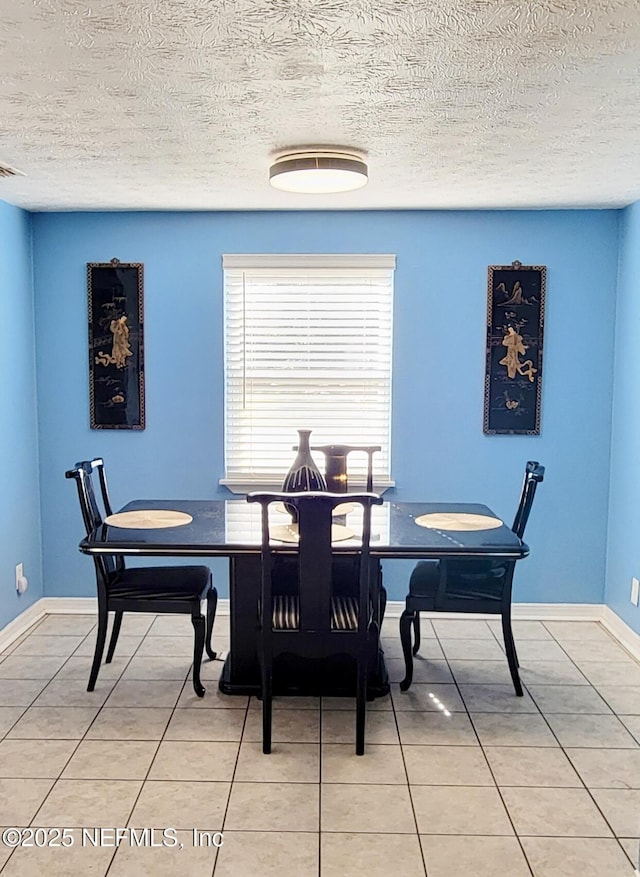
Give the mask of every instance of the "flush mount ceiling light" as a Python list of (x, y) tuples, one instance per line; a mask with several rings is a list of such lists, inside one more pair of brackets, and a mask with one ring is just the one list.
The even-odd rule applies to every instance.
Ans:
[(368, 181), (368, 169), (362, 155), (354, 151), (303, 150), (286, 152), (276, 158), (269, 171), (270, 184), (277, 189), (290, 192), (310, 194), (324, 194), (350, 191), (363, 187)]

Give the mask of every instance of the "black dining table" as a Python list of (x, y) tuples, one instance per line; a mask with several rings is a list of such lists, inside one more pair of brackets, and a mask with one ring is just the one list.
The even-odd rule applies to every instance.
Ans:
[[(116, 526), (105, 522), (79, 543), (80, 551), (90, 555), (106, 554), (140, 557), (229, 557), (230, 648), (218, 687), (226, 694), (258, 694), (260, 687), (256, 631), (260, 581), (260, 509), (242, 499), (228, 500), (135, 500), (123, 507), (119, 513), (167, 510), (186, 514), (192, 519), (184, 525), (157, 528)], [(391, 502), (373, 508), (371, 554), (379, 562), (384, 559), (501, 558), (516, 561), (527, 556), (530, 550), (486, 505), (471, 503)], [(323, 667), (318, 675), (305, 670), (301, 679), (293, 666), (283, 674), (282, 692), (298, 694), (351, 694), (352, 685), (342, 666)], [(358, 509), (345, 506), (342, 515), (335, 519), (341, 536), (332, 549), (337, 563), (348, 561), (358, 551)], [(284, 559), (296, 553), (295, 540), (290, 540), (286, 532), (290, 519), (283, 508), (274, 510), (272, 522), (284, 541), (273, 540), (273, 549)], [(369, 680), (369, 698), (383, 696), (389, 689), (383, 654), (380, 647)], [(482, 529), (449, 529), (447, 516), (485, 516), (490, 526)], [(425, 515), (438, 516), (430, 526), (419, 525)]]

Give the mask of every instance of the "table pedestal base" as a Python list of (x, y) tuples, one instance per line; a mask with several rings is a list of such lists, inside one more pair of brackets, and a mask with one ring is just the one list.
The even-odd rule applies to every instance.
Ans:
[[(260, 595), (261, 557), (254, 555), (241, 555), (230, 558), (230, 596), (231, 606), (230, 629), (230, 652), (225, 664), (219, 685), (220, 691), (230, 695), (258, 695), (260, 691), (260, 670), (257, 650), (258, 643), (257, 607)], [(320, 660), (304, 659), (299, 656), (281, 655), (274, 664), (274, 693), (303, 696), (355, 696), (356, 679), (355, 662), (346, 655), (329, 655)], [(383, 696), (389, 692), (389, 683), (382, 650), (375, 641), (372, 645), (368, 690), (368, 700)], [(283, 586), (286, 586), (286, 565), (284, 571)], [(382, 576), (378, 566), (377, 575)]]
[[(276, 663), (274, 674), (274, 695), (299, 696), (355, 697), (355, 674), (347, 659), (342, 656), (335, 656), (317, 662), (302, 660), (297, 656), (282, 656)], [(229, 695), (260, 696), (259, 673), (252, 679), (233, 682), (231, 654), (226, 660), (219, 682), (219, 688), (222, 693)], [(371, 701), (389, 694), (390, 686), (382, 649), (378, 653), (375, 667), (371, 673), (367, 690), (367, 700)]]

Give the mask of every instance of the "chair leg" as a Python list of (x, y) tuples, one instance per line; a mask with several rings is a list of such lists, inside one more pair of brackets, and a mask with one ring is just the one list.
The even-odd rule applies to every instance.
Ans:
[(379, 625), (381, 629), (383, 621), (386, 609), (387, 597), (387, 593), (385, 588), (381, 585), (380, 589), (379, 608)]
[(263, 661), (262, 672), (262, 708), (263, 730), (263, 754), (271, 754), (272, 720), (272, 673), (267, 661)]
[(368, 664), (367, 659), (368, 651), (368, 647), (365, 647), (364, 654), (359, 656), (357, 664), (356, 708), (356, 755), (360, 756), (364, 755), (365, 743), (366, 701), (366, 694), (368, 670)]
[(211, 643), (217, 605), (217, 590), (212, 587), (207, 594), (207, 610), (206, 631), (205, 646), (208, 657), (213, 661), (216, 657), (216, 652), (212, 650)]
[(400, 683), (400, 690), (407, 691), (411, 684), (413, 675), (413, 661), (411, 645), (411, 628), (416, 613), (411, 610), (405, 609), (400, 620), (400, 635), (405, 663), (405, 677)]
[(414, 634), (414, 638), (413, 655), (415, 656), (418, 652), (420, 647), (421, 641), (420, 616), (419, 612), (415, 611), (413, 619)]
[(105, 605), (104, 607), (99, 606), (98, 622), (95, 651), (87, 690), (89, 692), (94, 691), (99, 671), (105, 644), (108, 620), (108, 612)]
[(111, 663), (115, 650), (121, 626), (123, 615), (122, 611), (115, 612), (113, 626), (106, 657), (106, 663)]
[(198, 697), (203, 697), (205, 693), (205, 689), (201, 683), (200, 674), (200, 670), (205, 639), (205, 620), (203, 614), (195, 614), (191, 616), (194, 629), (193, 677), (193, 684), (195, 692)]
[[(366, 682), (365, 693), (367, 702), (371, 702), (376, 699), (371, 685), (372, 679), (380, 678), (381, 679), (385, 676), (386, 670), (384, 666), (383, 651), (381, 643), (379, 626), (373, 621), (370, 626), (369, 635), (370, 638), (367, 647), (367, 659)], [(356, 691), (357, 689), (357, 674), (356, 676)]]
[(508, 608), (502, 615), (502, 627), (506, 653), (510, 671), (515, 691), (517, 696), (523, 697), (523, 691), (518, 671), (519, 665), (511, 626), (510, 609)]

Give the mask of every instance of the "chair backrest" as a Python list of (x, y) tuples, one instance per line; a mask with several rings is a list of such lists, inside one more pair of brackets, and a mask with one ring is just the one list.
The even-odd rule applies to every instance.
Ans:
[[(247, 496), (247, 501), (261, 504), (261, 551), (262, 573), (261, 599), (263, 631), (267, 625), (266, 620), (272, 618), (272, 573), (274, 565), (274, 549), (269, 523), (269, 506), (275, 502), (283, 503), (294, 508), (297, 519), (298, 537), (297, 545), (299, 620), (299, 631), (329, 631), (331, 622), (332, 570), (332, 512), (335, 507), (346, 502), (363, 505), (363, 520), (361, 542), (354, 550), (359, 559), (358, 605), (359, 632), (363, 630), (368, 618), (367, 605), (372, 578), (370, 565), (371, 505), (382, 503), (382, 498), (372, 493), (353, 494), (318, 492), (295, 493), (252, 493)], [(280, 550), (293, 547), (280, 543)]]
[(538, 484), (544, 480), (545, 468), (536, 461), (529, 461), (526, 465), (521, 494), (519, 503), (512, 527), (513, 532), (521, 539), (523, 536), (532, 506), (535, 494)]
[(380, 445), (372, 446), (336, 444), (318, 446), (311, 446), (311, 450), (321, 451), (325, 457), (325, 478), (328, 490), (336, 492), (348, 492), (347, 456), (353, 452), (363, 452), (368, 455), (366, 491), (370, 493), (373, 491), (373, 454), (381, 449)]
[[(65, 478), (75, 479), (84, 524), (87, 536), (103, 524), (103, 517), (96, 496), (92, 476), (95, 469), (99, 472), (101, 492), (106, 515), (112, 514), (108, 495), (103, 463), (100, 457), (93, 460), (81, 461), (65, 473)], [(122, 557), (101, 554), (94, 556), (97, 570), (106, 583), (116, 574), (124, 568), (124, 561)]]
[(101, 494), (105, 516), (109, 516), (113, 513), (109, 494), (105, 468), (103, 458), (94, 458), (88, 461), (75, 462), (75, 468), (84, 467), (86, 472), (88, 470), (90, 475), (95, 471), (99, 472), (98, 473)]

